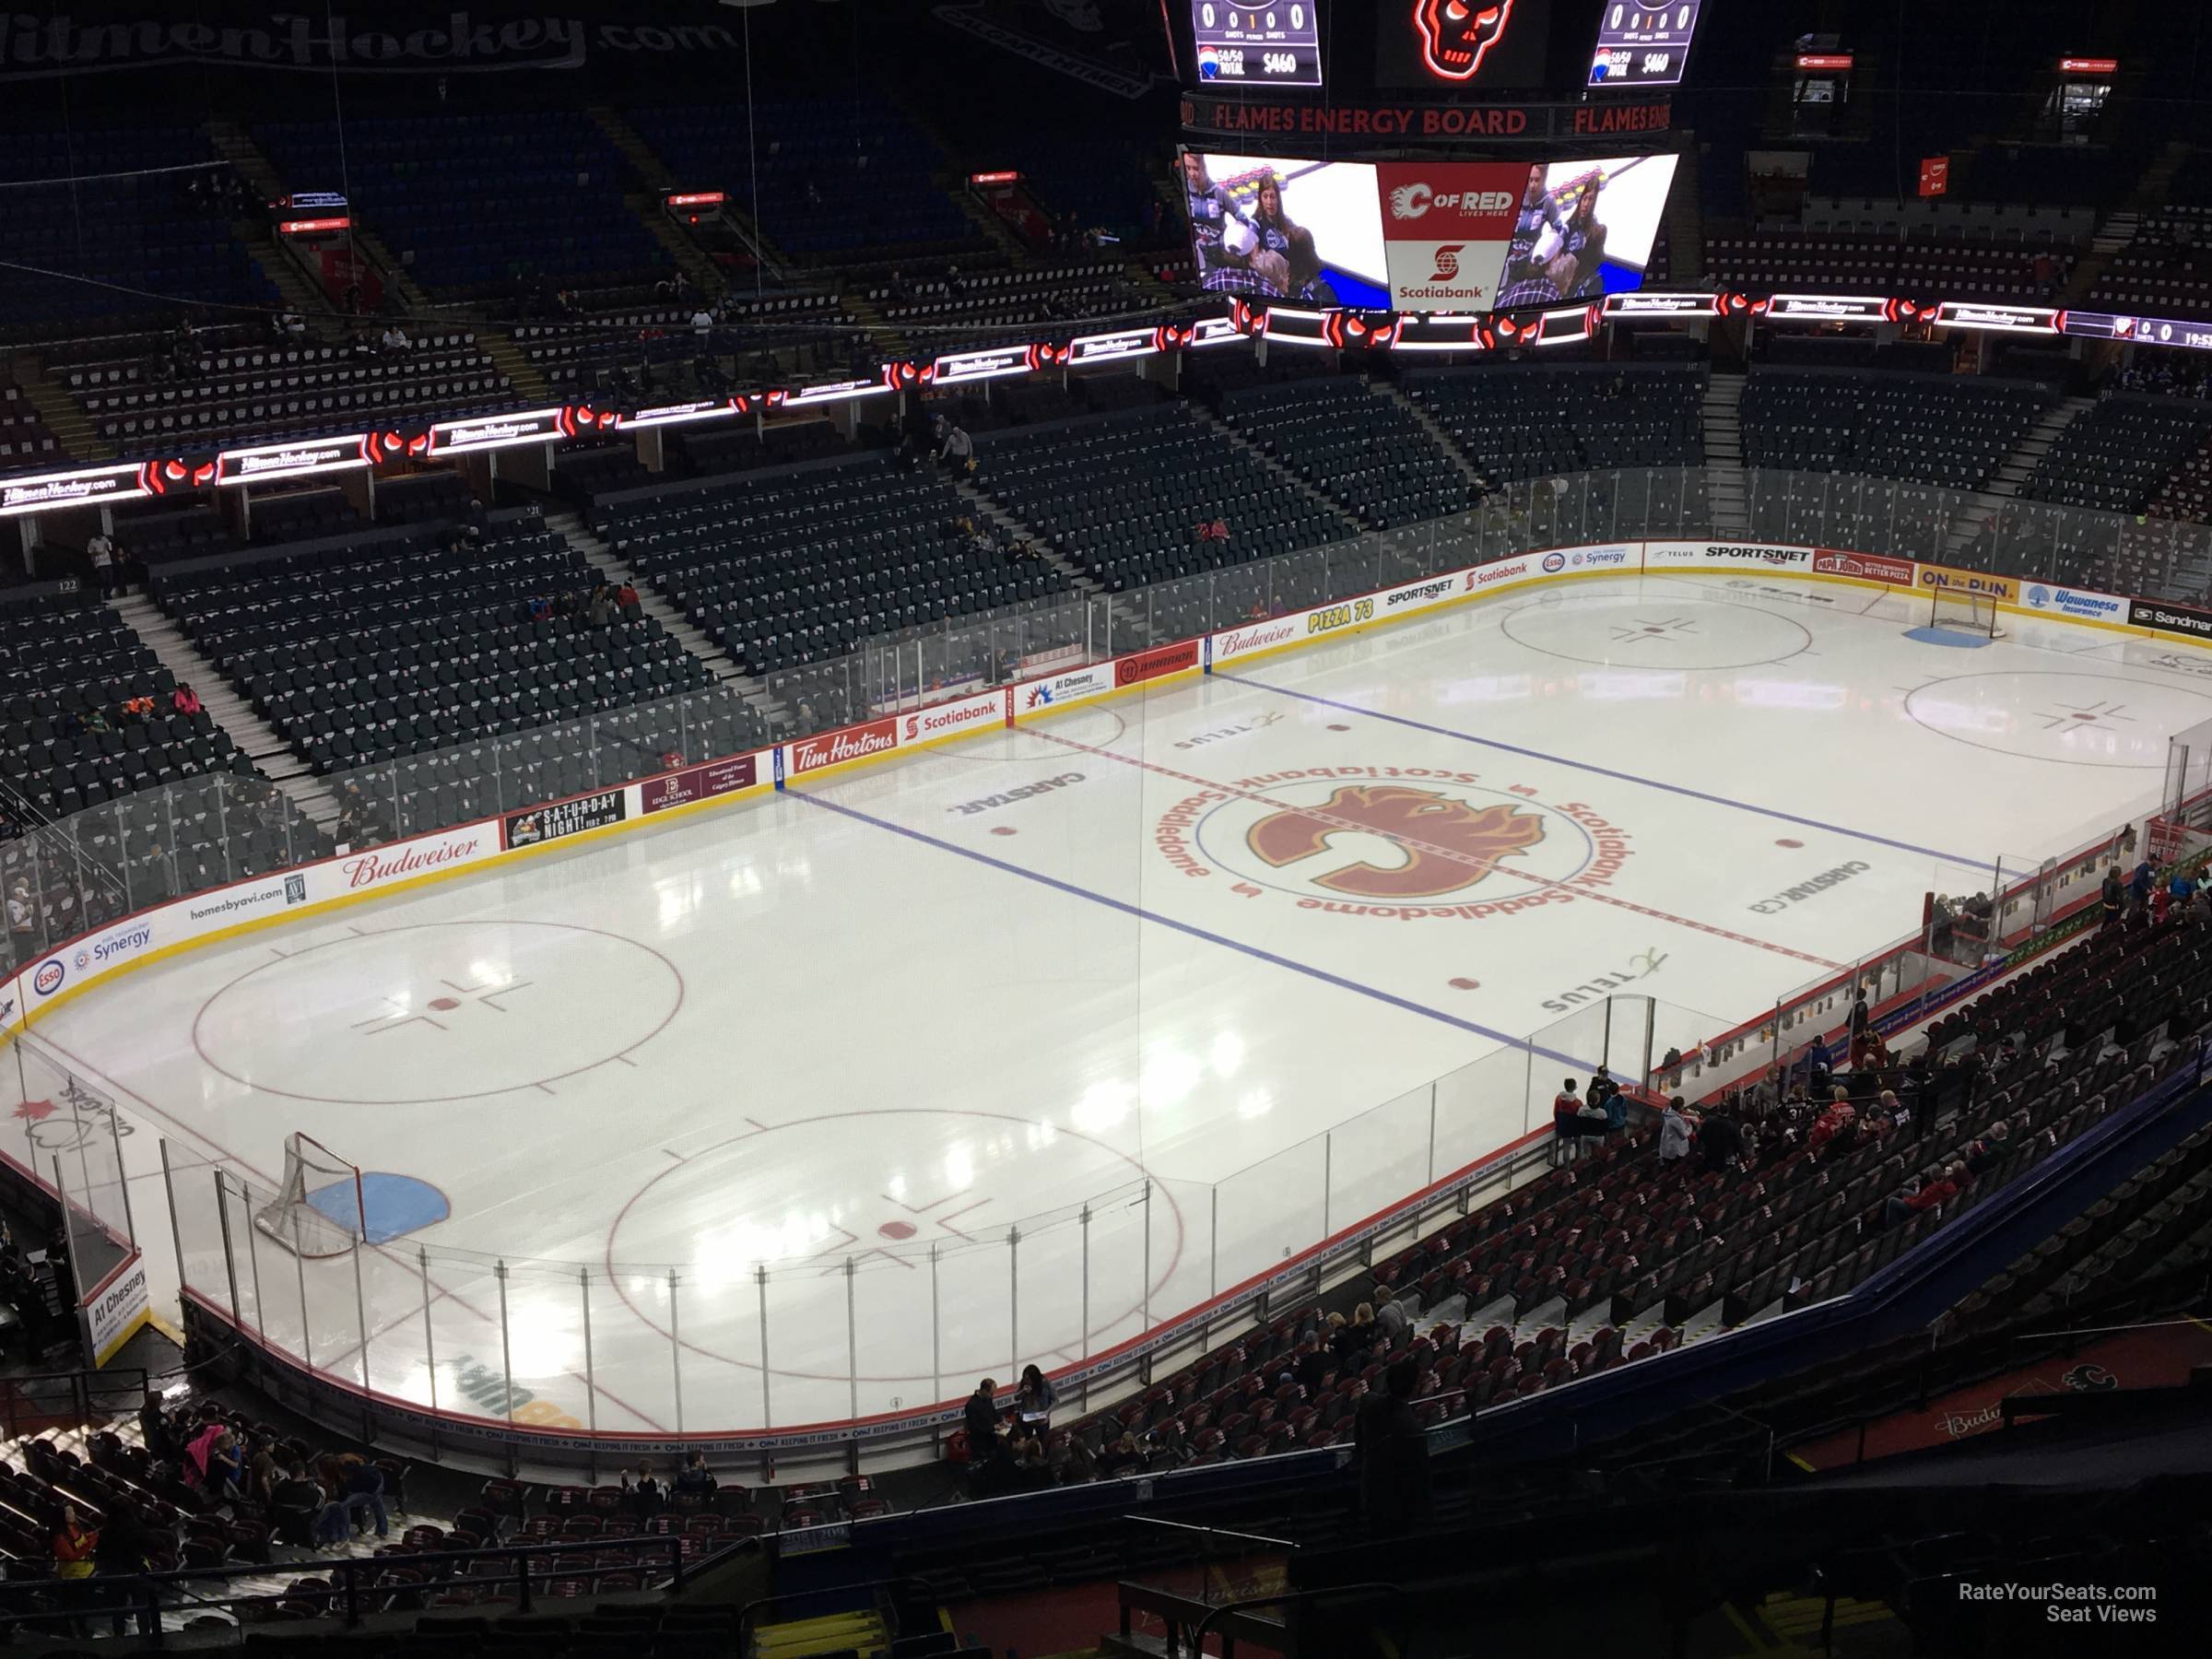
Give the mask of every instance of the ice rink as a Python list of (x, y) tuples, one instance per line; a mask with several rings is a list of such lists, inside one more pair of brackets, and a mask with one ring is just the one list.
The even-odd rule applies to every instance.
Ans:
[(334, 1374), (449, 1410), (501, 1415), (497, 1378), (511, 1370), (524, 1418), (618, 1430), (749, 1429), (922, 1406), (1035, 1359), (1050, 1370), (1125, 1340), (1524, 1133), (1522, 1076), (1586, 1072), (1594, 1050), (1529, 1039), (1616, 984), (1669, 1004), (1659, 1044), (1707, 1036), (1912, 929), (1925, 892), (1986, 888), (1995, 862), (2065, 853), (2150, 806), (2172, 731), (2212, 716), (2212, 654), (2007, 615), (2007, 639), (1964, 650), (1907, 639), (1927, 602), (1844, 585), (1635, 575), (1445, 612), (953, 745), (185, 956), (59, 1009), (36, 1038), (121, 1104), (142, 1242), (169, 1253), (155, 1146), (170, 1142), (185, 1265), (195, 1286), (224, 1280), (210, 1166), (272, 1186), (287, 1133), (304, 1130), (369, 1171), (412, 1177), (442, 1196), (361, 1261), (299, 1264), (232, 1218), (242, 1300), (274, 1338)]

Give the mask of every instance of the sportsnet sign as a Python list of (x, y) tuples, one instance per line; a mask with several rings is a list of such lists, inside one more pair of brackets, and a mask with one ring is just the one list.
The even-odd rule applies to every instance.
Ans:
[(1644, 562), (1646, 567), (1689, 567), (1810, 571), (1814, 567), (1815, 550), (1809, 547), (1752, 543), (1698, 543), (1653, 541), (1645, 543)]

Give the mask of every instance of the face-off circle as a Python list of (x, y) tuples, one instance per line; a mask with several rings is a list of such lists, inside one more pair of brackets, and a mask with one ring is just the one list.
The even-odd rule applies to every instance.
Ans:
[(2209, 697), (2193, 688), (2094, 673), (2033, 670), (1946, 677), (1915, 688), (1904, 698), (1904, 712), (1922, 727), (1955, 741), (2002, 754), (2100, 769), (2157, 769), (2167, 765), (2169, 733), (2204, 719)]
[(227, 983), (202, 1006), (193, 1026), (194, 1043), (211, 1070), (260, 1092), (314, 1102), (394, 1105), (478, 1099), (522, 1089), (558, 1090), (560, 1081), (621, 1060), (661, 1030), (682, 1005), (684, 983), (673, 963), (649, 946), (600, 929), (542, 922), (485, 921), (416, 925), (342, 935), (264, 963)]
[[(846, 1286), (867, 1323), (886, 1331), (906, 1317), (927, 1316), (933, 1272), (941, 1288), (982, 1284), (1000, 1293), (1011, 1283), (1010, 1234), (1019, 1233), (1024, 1285), (1076, 1288), (1073, 1295), (1025, 1312), (1022, 1339), (1039, 1350), (1086, 1348), (1095, 1337), (1115, 1333), (1173, 1277), (1184, 1252), (1184, 1219), (1172, 1194), (1135, 1158), (1093, 1135), (1047, 1121), (955, 1109), (884, 1108), (751, 1127), (657, 1171), (623, 1206), (607, 1235), (606, 1278), (639, 1321), (669, 1336), (658, 1288), (667, 1269), (629, 1264), (686, 1262), (682, 1346), (700, 1356), (753, 1371), (760, 1364), (756, 1273), (768, 1269), (771, 1371), (779, 1376), (844, 1381)], [(1006, 1364), (997, 1342), (963, 1324), (947, 1326), (939, 1363), (948, 1372)], [(1079, 1329), (1087, 1215), (1094, 1289), (1088, 1333)], [(909, 1383), (929, 1374), (923, 1371), (861, 1375), (864, 1383)], [(1154, 1277), (1148, 1292), (1131, 1267), (1148, 1258)]]
[(1658, 584), (1636, 594), (1550, 595), (1513, 609), (1501, 618), (1500, 632), (1519, 644), (1554, 658), (1613, 669), (1721, 670), (1773, 665), (1796, 655), (1811, 646), (1811, 634), (1801, 623), (1755, 606), (1690, 597)]
[(1570, 897), (1578, 887), (1605, 884), (1629, 855), (1627, 833), (1588, 803), (1543, 801), (1536, 787), (1512, 779), (1424, 767), (1326, 767), (1242, 779), (1185, 797), (1161, 818), (1153, 836), (1155, 850), (1183, 875), (1222, 880), (1238, 898), (1287, 897), (1308, 910), (1388, 917), (1420, 914), (1472, 919), (1507, 913)]

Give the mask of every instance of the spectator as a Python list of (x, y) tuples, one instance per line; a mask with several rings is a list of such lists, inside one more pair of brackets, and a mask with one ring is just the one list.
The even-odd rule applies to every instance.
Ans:
[(551, 621), (552, 618), (552, 606), (548, 595), (538, 594), (531, 596), (527, 603), (528, 618), (534, 623)]
[(1692, 1124), (1683, 1110), (1684, 1103), (1681, 1095), (1670, 1097), (1662, 1113), (1658, 1144), (1658, 1159), (1663, 1165), (1686, 1160), (1691, 1148)]
[(1937, 1208), (1959, 1193), (1970, 1178), (1965, 1163), (1954, 1161), (1932, 1179), (1912, 1182), (1905, 1193), (1890, 1196), (1885, 1203), (1885, 1223), (1891, 1226)]
[(1359, 1370), (1366, 1361), (1364, 1357), (1372, 1350), (1380, 1335), (1371, 1303), (1361, 1301), (1355, 1309), (1350, 1320), (1335, 1332), (1333, 1339), (1337, 1348), (1341, 1370)]
[(1034, 1363), (1025, 1366), (1018, 1383), (1014, 1407), (1017, 1422), (1032, 1435), (1041, 1435), (1049, 1429), (1050, 1413), (1055, 1401), (1054, 1390), (1039, 1368)]
[(171, 694), (171, 708), (177, 714), (187, 716), (197, 715), (203, 712), (204, 705), (196, 691), (188, 682), (180, 682)]
[(971, 474), (975, 468), (972, 440), (963, 428), (956, 423), (947, 422), (940, 430), (939, 445), (932, 458), (958, 476)]
[(296, 1462), (288, 1466), (273, 1489), (270, 1505), (272, 1527), (279, 1540), (300, 1547), (312, 1548), (318, 1542), (318, 1522), (328, 1502), (322, 1489), (308, 1475), (304, 1466)]
[(1987, 1134), (1972, 1143), (1965, 1161), (1966, 1169), (1971, 1176), (1979, 1178), (2001, 1163), (2010, 1151), (2008, 1124), (2001, 1119), (1992, 1124)]
[(1604, 1110), (1611, 1094), (1618, 1091), (1618, 1085), (1611, 1077), (1607, 1065), (1602, 1063), (1595, 1068), (1585, 1088), (1584, 1098), (1587, 1104)]
[(985, 1377), (963, 1406), (963, 1424), (969, 1438), (971, 1461), (984, 1455), (988, 1443), (997, 1438), (999, 1413), (994, 1402), (995, 1382)]
[(1140, 1472), (1144, 1469), (1146, 1459), (1132, 1432), (1125, 1429), (1104, 1451), (1098, 1462), (1099, 1474), (1105, 1478), (1115, 1478)]
[(2149, 900), (2150, 923), (2154, 928), (2163, 929), (2169, 922), (2172, 902), (2171, 891), (2167, 887), (2159, 886), (2152, 890)]
[(704, 1452), (694, 1451), (675, 1478), (673, 1489), (676, 1496), (712, 1499), (718, 1489), (718, 1480), (707, 1467)]
[(2128, 910), (2130, 916), (2139, 916), (2147, 905), (2149, 895), (2156, 879), (2156, 869), (2151, 861), (2147, 857), (2137, 864), (2130, 877)]
[(380, 337), (379, 344), (382, 352), (388, 356), (403, 353), (409, 349), (411, 342), (398, 322), (394, 321), (386, 324)]
[(611, 588), (602, 585), (594, 592), (587, 612), (587, 621), (594, 629), (609, 627), (615, 619), (617, 611)]
[(1581, 1103), (1576, 1092), (1578, 1087), (1573, 1077), (1564, 1079), (1561, 1090), (1555, 1098), (1553, 1107), (1555, 1137), (1553, 1145), (1552, 1166), (1557, 1167), (1571, 1162), (1575, 1157), (1581, 1128), (1579, 1115)]
[(637, 611), (641, 603), (639, 594), (632, 583), (626, 579), (616, 592), (615, 600), (618, 608), (626, 614)]
[[(144, 1442), (151, 1458), (159, 1462), (174, 1462), (182, 1450), (170, 1426), (159, 1391), (149, 1385), (146, 1390), (138, 1418)], [(11, 926), (14, 899), (11, 895)]]
[(1727, 1112), (1716, 1112), (1707, 1115), (1700, 1125), (1697, 1140), (1702, 1155), (1703, 1167), (1707, 1172), (1719, 1172), (1727, 1169), (1744, 1151), (1743, 1135)]
[(141, 723), (149, 721), (157, 711), (152, 696), (141, 693), (125, 700), (121, 706), (121, 713), (126, 720)]
[(252, 1441), (250, 1454), (247, 1461), (249, 1491), (253, 1501), (265, 1506), (270, 1502), (277, 1479), (277, 1468), (272, 1441), (266, 1435), (255, 1435)]
[(1370, 1393), (1360, 1400), (1354, 1420), (1355, 1458), (1359, 1469), (1361, 1506), (1369, 1524), (1378, 1535), (1398, 1535), (1427, 1522), (1430, 1509), (1430, 1474), (1425, 1437), (1410, 1405), (1418, 1377), (1418, 1363), (1408, 1356), (1392, 1364), (1385, 1373), (1383, 1390)]
[(1394, 1288), (1379, 1280), (1372, 1292), (1376, 1324), (1385, 1346), (1394, 1347), (1410, 1327), (1411, 1322), (1407, 1309), (1402, 1305)]
[(93, 1555), (100, 1539), (100, 1533), (85, 1528), (74, 1504), (63, 1503), (61, 1522), (53, 1535), (52, 1547), (57, 1578), (73, 1581), (89, 1578), (95, 1571)]
[(1290, 1375), (1309, 1399), (1317, 1399), (1325, 1381), (1335, 1370), (1334, 1357), (1318, 1337), (1309, 1336), (1300, 1343)]
[(234, 1500), (242, 1495), (242, 1463), (232, 1432), (221, 1423), (210, 1423), (186, 1446), (183, 1477), (188, 1486), (196, 1486), (219, 1500)]
[(1849, 1017), (1848, 1032), (1854, 1047), (1859, 1038), (1868, 1030), (1870, 1022), (1870, 1011), (1865, 988), (1862, 984), (1856, 991)]
[(104, 597), (111, 597), (120, 591), (116, 547), (113, 539), (103, 527), (88, 539), (86, 550), (93, 582), (99, 593)]
[(665, 1507), (665, 1493), (649, 1463), (642, 1463), (636, 1468), (634, 1484), (629, 1470), (621, 1473), (621, 1488), (626, 1505), (641, 1520), (650, 1520)]
[(324, 1472), (349, 1523), (358, 1513), (373, 1522), (379, 1539), (388, 1535), (389, 1518), (382, 1496), (384, 1481), (382, 1472), (356, 1453), (345, 1453), (323, 1459)]
[(2195, 895), (2198, 884), (2187, 869), (2177, 865), (2172, 875), (2168, 888), (2176, 914), (2181, 914)]

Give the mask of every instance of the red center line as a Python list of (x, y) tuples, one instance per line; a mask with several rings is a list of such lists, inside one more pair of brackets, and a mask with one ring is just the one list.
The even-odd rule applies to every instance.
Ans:
[(1665, 923), (1833, 971), (1844, 971), (1848, 965), (1583, 887), (1535, 875), (1401, 834), (1191, 774), (1157, 763), (1080, 743), (1033, 726), (1032, 734), (1070, 748), (1357, 832), (1380, 835), (1400, 845), (1455, 862), (1484, 865), (1486, 871), (1538, 887), (1564, 889), (1578, 899), (1588, 899)]

